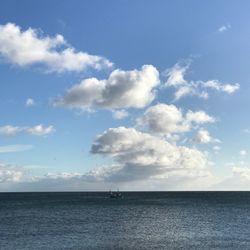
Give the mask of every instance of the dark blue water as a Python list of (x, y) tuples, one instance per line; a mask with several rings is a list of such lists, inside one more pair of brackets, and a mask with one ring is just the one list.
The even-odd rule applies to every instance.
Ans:
[(107, 193), (0, 193), (0, 248), (5, 250), (12, 249), (250, 249), (250, 192), (133, 192), (124, 194), (124, 200), (107, 199)]

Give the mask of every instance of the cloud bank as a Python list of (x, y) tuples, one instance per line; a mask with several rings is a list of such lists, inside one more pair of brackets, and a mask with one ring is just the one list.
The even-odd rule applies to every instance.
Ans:
[(12, 183), (10, 184), (21, 181), (24, 174), (23, 171), (22, 171), (15, 167), (10, 165), (5, 165), (7, 164), (0, 163), (0, 183)]

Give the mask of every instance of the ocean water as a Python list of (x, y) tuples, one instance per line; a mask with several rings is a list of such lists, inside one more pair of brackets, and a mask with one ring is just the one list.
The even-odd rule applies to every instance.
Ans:
[(67, 193), (0, 193), (0, 249), (97, 249), (210, 249), (250, 249), (250, 192), (126, 192), (123, 199), (119, 200), (107, 198), (108, 193), (100, 192), (72, 192)]

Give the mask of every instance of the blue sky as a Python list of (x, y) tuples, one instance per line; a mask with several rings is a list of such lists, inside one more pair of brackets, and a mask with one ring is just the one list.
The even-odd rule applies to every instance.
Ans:
[(0, 6), (0, 114), (0, 188), (8, 191), (29, 190), (105, 190), (118, 187), (129, 190), (201, 190), (214, 189), (227, 190), (250, 189), (249, 148), (250, 126), (249, 108), (250, 22), (248, 1), (219, 1), (213, 2), (181, 1), (31, 1), (1, 1)]

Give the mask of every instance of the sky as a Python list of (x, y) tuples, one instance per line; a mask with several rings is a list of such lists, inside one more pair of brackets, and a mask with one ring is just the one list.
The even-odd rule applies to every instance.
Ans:
[(58, 1), (5, 0), (0, 2), (0, 191), (106, 191), (111, 189), (134, 190), (250, 190), (250, 118), (249, 114), (250, 76), (250, 30), (249, 1), (229, 1), (223, 0), (202, 2), (193, 0), (164, 1), (127, 1), (123, 0), (97, 1)]

